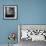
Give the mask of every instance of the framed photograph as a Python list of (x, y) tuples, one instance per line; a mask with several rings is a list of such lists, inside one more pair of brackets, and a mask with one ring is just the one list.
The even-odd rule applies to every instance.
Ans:
[(4, 8), (4, 17), (3, 15), (4, 19), (17, 19), (17, 6), (15, 5), (5, 5)]
[(25, 40), (28, 41), (26, 40), (37, 41), (46, 41), (46, 25), (42, 24), (44, 25), (40, 24), (42, 25), (38, 24), (19, 24), (18, 27), (18, 36), (19, 40), (18, 41), (20, 42)]

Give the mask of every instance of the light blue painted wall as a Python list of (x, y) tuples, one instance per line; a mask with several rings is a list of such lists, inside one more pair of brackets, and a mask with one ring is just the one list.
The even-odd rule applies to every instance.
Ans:
[[(18, 32), (17, 27), (18, 24), (46, 24), (46, 0), (0, 0), (0, 44), (3, 43), (3, 44), (7, 44), (8, 42), (7, 35), (8, 37), (9, 32)], [(10, 5), (8, 4), (13, 5), (18, 5), (18, 20), (3, 20), (3, 5)], [(17, 40), (16, 41), (17, 43)]]
[(46, 24), (46, 0), (21, 0), (21, 16), (20, 21), (23, 25), (23, 23), (26, 24)]
[[(4, 20), (3, 17), (3, 5), (18, 5), (18, 3), (19, 5), (18, 0), (0, 0), (0, 44), (5, 44), (6, 42), (6, 45), (9, 41), (8, 40), (8, 34), (11, 32), (16, 32), (16, 36), (18, 34), (17, 25), (19, 22), (19, 17), (18, 20)], [(17, 43), (18, 41), (17, 42), (18, 37), (15, 42)]]

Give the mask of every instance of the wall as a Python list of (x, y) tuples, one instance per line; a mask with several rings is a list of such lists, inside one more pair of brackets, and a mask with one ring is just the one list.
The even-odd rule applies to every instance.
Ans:
[(21, 24), (46, 24), (46, 0), (21, 0), (20, 4), (21, 6), (21, 13), (20, 18), (21, 16), (20, 20)]
[[(0, 0), (0, 44), (7, 44), (8, 42), (7, 35), (8, 37), (9, 32), (18, 32), (17, 28), (17, 24), (46, 24), (46, 0)], [(18, 19), (16, 20), (4, 20), (3, 17), (3, 5), (10, 5), (8, 4), (13, 5), (18, 5)], [(16, 42), (17, 44), (17, 39)]]
[[(19, 15), (18, 18), (17, 20), (4, 20), (3, 17), (3, 5), (18, 5), (18, 3), (19, 5), (18, 0), (8, 0), (10, 1), (6, 0), (0, 0), (0, 44), (7, 44), (9, 42), (8, 38), (8, 34), (11, 32), (16, 32), (16, 35), (18, 35), (17, 25), (19, 22)], [(15, 42), (16, 43), (18, 43), (18, 39), (17, 41), (18, 37)]]

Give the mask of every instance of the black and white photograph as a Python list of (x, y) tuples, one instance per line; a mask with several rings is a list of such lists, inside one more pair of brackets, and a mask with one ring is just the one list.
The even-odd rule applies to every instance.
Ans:
[[(37, 24), (39, 25), (35, 24), (37, 25), (33, 24), (32, 25), (30, 24), (19, 24), (18, 27), (18, 41), (20, 42), (20, 46), (33, 46), (31, 45), (35, 46), (42, 46), (44, 42), (46, 44), (46, 25), (41, 25)], [(38, 44), (39, 45), (37, 45), (37, 44)], [(45, 45), (45, 46), (46, 46), (46, 45)]]
[(4, 6), (4, 19), (17, 19), (17, 6), (13, 5), (15, 6), (9, 5), (11, 6), (8, 5), (6, 6)]
[(20, 29), (20, 40), (25, 40), (38, 41), (46, 41), (46, 25), (28, 25), (24, 24), (26, 25), (19, 25)]

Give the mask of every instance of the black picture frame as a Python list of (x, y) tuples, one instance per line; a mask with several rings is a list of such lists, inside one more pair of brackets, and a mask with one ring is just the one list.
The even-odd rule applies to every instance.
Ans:
[(8, 20), (6, 19), (10, 20), (14, 20), (18, 18), (17, 11), (18, 13), (17, 9), (17, 5), (4, 5), (3, 8), (3, 19)]

